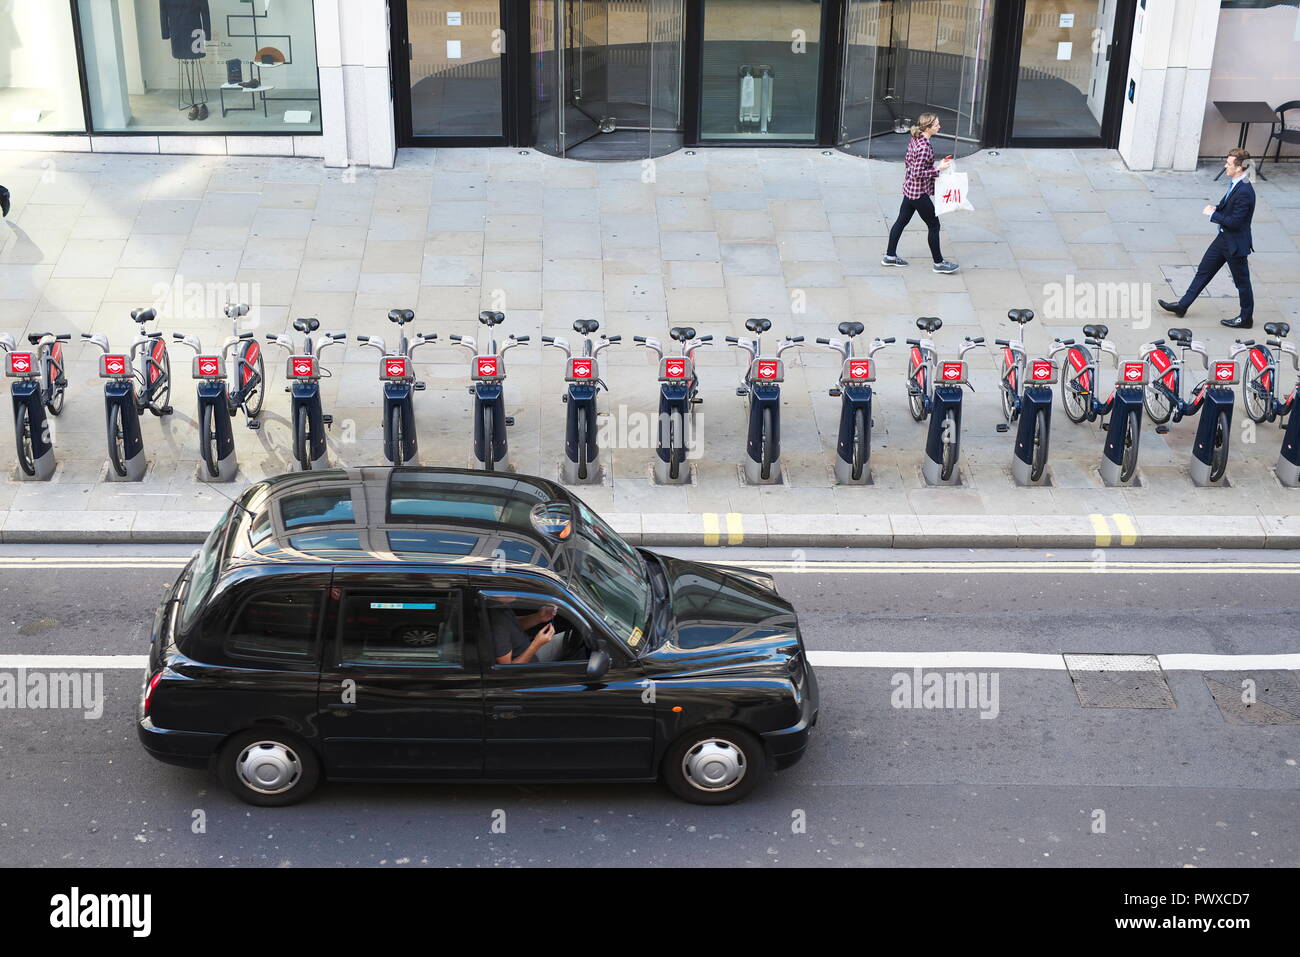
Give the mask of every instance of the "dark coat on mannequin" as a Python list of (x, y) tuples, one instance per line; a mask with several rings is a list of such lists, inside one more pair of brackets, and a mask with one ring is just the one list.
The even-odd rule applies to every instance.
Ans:
[[(195, 31), (202, 31), (202, 39), (210, 39), (212, 35), (211, 18), (208, 0), (160, 0), (160, 14), (163, 40), (171, 39), (172, 58), (180, 60), (192, 60), (204, 58), (206, 54), (203, 42), (196, 42)], [(196, 45), (199, 52), (195, 52)]]

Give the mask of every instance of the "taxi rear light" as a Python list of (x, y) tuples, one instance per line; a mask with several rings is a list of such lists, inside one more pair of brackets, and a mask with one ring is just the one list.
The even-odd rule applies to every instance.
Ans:
[(143, 705), (143, 712), (145, 716), (149, 716), (152, 696), (156, 688), (159, 683), (163, 673), (159, 671), (150, 679), (144, 696)]

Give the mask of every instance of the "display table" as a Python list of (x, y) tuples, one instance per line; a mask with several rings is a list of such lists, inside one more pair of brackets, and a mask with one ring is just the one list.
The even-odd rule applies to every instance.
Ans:
[[(223, 119), (229, 112), (256, 111), (258, 97), (260, 93), (264, 115), (269, 119), (266, 93), (276, 88), (265, 84), (250, 88), (239, 84), (225, 83), (219, 89), (220, 99)], [(248, 107), (227, 107), (225, 100), (226, 91), (247, 93), (252, 95), (252, 105)]]

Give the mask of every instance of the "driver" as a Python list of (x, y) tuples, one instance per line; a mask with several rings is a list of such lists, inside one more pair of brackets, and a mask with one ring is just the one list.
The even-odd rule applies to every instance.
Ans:
[[(516, 615), (505, 607), (493, 607), (488, 610), (488, 615), (496, 664), (519, 664), (532, 662), (538, 650), (554, 638), (556, 630), (551, 623), (558, 611), (557, 605), (549, 604), (543, 606), (533, 613)], [(515, 601), (514, 597), (502, 597), (497, 600), (504, 606)], [(535, 635), (529, 636), (528, 630), (540, 626)]]

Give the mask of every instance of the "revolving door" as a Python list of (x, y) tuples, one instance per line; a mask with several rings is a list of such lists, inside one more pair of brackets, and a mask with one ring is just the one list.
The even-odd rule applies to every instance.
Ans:
[(901, 158), (907, 147), (909, 127), (921, 113), (934, 113), (940, 117), (942, 131), (934, 137), (936, 154), (968, 155), (978, 149), (982, 138), (988, 81), (993, 0), (846, 0), (841, 118), (837, 145), (850, 153), (884, 159)]
[(532, 102), (533, 144), (544, 152), (577, 159), (637, 159), (661, 155), (677, 149), (682, 143), (682, 111), (681, 88), (684, 19), (684, 0), (532, 0), (529, 78)]

